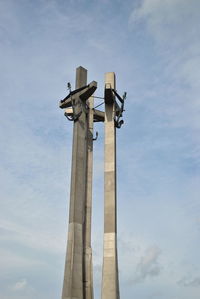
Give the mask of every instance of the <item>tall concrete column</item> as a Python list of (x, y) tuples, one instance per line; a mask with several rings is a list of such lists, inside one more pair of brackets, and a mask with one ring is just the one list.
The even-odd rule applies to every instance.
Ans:
[[(73, 135), (72, 165), (71, 176), (70, 208), (69, 213), (69, 218), (68, 237), (66, 258), (63, 287), (62, 299), (84, 299), (83, 275), (84, 275), (83, 265), (84, 265), (83, 261), (84, 233), (85, 211), (86, 189), (86, 177), (87, 169), (86, 171), (87, 151), (87, 124), (85, 104), (80, 98), (77, 98), (74, 104), (75, 109), (82, 109), (82, 112), (79, 118), (74, 122)], [(87, 70), (79, 66), (76, 71), (76, 89), (86, 85), (87, 81)]]
[(119, 299), (118, 263), (117, 252), (117, 219), (116, 211), (117, 213), (116, 192), (116, 131), (114, 118), (115, 114), (115, 107), (113, 94), (111, 89), (115, 89), (115, 73), (106, 73), (105, 76), (105, 151), (104, 186), (104, 238), (103, 261), (102, 288), (102, 299)]
[(87, 179), (86, 184), (86, 194), (85, 217), (85, 223), (84, 227), (85, 231), (84, 236), (84, 288), (85, 299), (93, 299), (93, 282), (92, 259), (91, 236), (91, 228), (92, 206), (92, 191), (93, 169), (93, 127), (94, 109), (93, 111), (94, 105), (94, 98), (90, 97), (87, 103), (89, 109), (88, 112), (88, 122), (87, 145), (87, 164), (86, 169), (87, 173), (86, 175)]

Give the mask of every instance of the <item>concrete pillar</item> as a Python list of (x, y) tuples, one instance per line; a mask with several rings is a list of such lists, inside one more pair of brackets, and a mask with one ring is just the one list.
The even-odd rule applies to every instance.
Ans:
[(86, 194), (85, 217), (85, 223), (84, 228), (85, 230), (84, 239), (84, 289), (85, 299), (93, 299), (93, 282), (92, 259), (91, 236), (91, 227), (92, 205), (92, 191), (93, 169), (93, 124), (94, 110), (93, 112), (94, 104), (94, 98), (90, 97), (87, 103), (89, 109), (88, 114), (88, 123), (87, 146), (87, 169)]
[(116, 211), (117, 207), (116, 202), (116, 131), (114, 119), (115, 112), (114, 97), (107, 98), (107, 90), (109, 95), (112, 95), (111, 88), (115, 89), (115, 73), (106, 73), (105, 76), (105, 147), (104, 190), (104, 238), (103, 261), (102, 288), (102, 299), (119, 299), (119, 291), (118, 270), (117, 247), (117, 218)]
[[(86, 110), (84, 109), (85, 102), (77, 98), (75, 104), (75, 109), (82, 109), (82, 112), (79, 118), (74, 122), (73, 135), (72, 163), (71, 176), (71, 184), (70, 201), (69, 218), (68, 237), (66, 258), (63, 287), (62, 299), (84, 299), (83, 279), (84, 271), (83, 255), (84, 237), (85, 208), (86, 192), (86, 181), (87, 141), (87, 127)], [(87, 70), (79, 66), (76, 71), (76, 89), (77, 89), (87, 84)]]

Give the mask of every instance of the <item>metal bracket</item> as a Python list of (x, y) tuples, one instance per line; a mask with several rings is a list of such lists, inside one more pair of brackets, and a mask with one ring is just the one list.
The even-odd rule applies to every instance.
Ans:
[(121, 127), (124, 122), (122, 119), (120, 120), (121, 117), (122, 118), (124, 110), (124, 104), (127, 94), (125, 91), (122, 97), (120, 96), (119, 95), (113, 88), (112, 90), (114, 94), (120, 102), (121, 103), (121, 107), (120, 108), (118, 104), (116, 105), (119, 107), (118, 110), (115, 116), (115, 125), (117, 128), (121, 128)]
[(64, 114), (67, 118), (69, 121), (74, 121), (78, 120), (81, 114), (82, 114), (82, 109), (79, 113), (75, 113), (74, 109), (74, 105), (72, 105), (72, 111), (74, 112), (70, 113), (67, 113), (67, 111), (64, 112)]
[(92, 139), (94, 140), (92, 141), (96, 141), (98, 138), (98, 131), (96, 131), (96, 137)]
[[(82, 113), (82, 109), (79, 113), (75, 113), (75, 101), (76, 100), (72, 99), (71, 92), (71, 85), (69, 81), (67, 84), (67, 89), (69, 90), (71, 102), (72, 108), (73, 113), (72, 114), (68, 114), (66, 110), (64, 114), (66, 116), (69, 121), (74, 121), (78, 120), (78, 119)], [(79, 101), (80, 103), (80, 100)]]
[[(87, 114), (88, 107), (86, 102), (89, 97), (93, 94), (97, 87), (97, 83), (94, 81), (89, 84), (73, 91), (71, 91), (71, 85), (69, 82), (67, 85), (68, 91), (69, 89), (69, 94), (64, 99), (60, 101), (60, 108), (62, 109), (71, 107), (72, 109), (71, 113), (68, 113), (66, 110), (64, 114), (66, 116), (69, 121), (77, 121), (82, 113), (83, 111)], [(77, 105), (80, 107), (80, 111), (77, 112)]]

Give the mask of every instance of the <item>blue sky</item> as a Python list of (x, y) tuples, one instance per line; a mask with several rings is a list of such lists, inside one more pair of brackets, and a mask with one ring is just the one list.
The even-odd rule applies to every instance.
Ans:
[[(67, 94), (66, 84), (70, 81), (74, 88), (75, 68), (81, 65), (88, 69), (88, 81), (96, 80), (98, 84), (96, 96), (103, 96), (104, 72), (115, 71), (117, 79), (117, 89), (120, 94), (127, 90), (128, 96), (124, 116), (125, 124), (118, 132), (118, 237), (121, 298), (160, 299), (198, 299), (200, 291), (200, 263), (199, 259), (200, 235), (200, 141), (199, 102), (200, 86), (200, 27), (199, 18), (200, 2), (196, 0), (97, 0), (76, 0), (72, 1), (40, 0), (0, 0), (0, 82), (1, 104), (0, 150), (1, 160), (0, 179), (1, 183), (0, 224), (0, 299), (55, 299), (61, 297), (67, 234), (72, 134), (72, 127), (58, 107), (58, 101)], [(94, 145), (93, 232), (93, 255), (95, 287), (95, 298), (100, 298), (103, 230), (103, 125), (98, 123), (95, 128), (100, 134)]]

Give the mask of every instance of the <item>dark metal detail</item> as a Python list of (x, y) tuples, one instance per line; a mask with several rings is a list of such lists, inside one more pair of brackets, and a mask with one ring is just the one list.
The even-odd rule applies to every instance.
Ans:
[(68, 91), (69, 89), (69, 94), (62, 100), (61, 100), (59, 105), (61, 109), (66, 108), (70, 108), (71, 106), (72, 111), (69, 112), (66, 110), (64, 114), (67, 118), (67, 119), (71, 121), (75, 121), (78, 120), (83, 110), (86, 114), (88, 111), (87, 99), (93, 94), (97, 87), (97, 83), (93, 80), (91, 83), (83, 87), (77, 89), (73, 91), (71, 91), (71, 85), (69, 82), (67, 85)]
[(67, 88), (71, 94), (71, 83), (69, 81), (67, 84)]
[[(72, 105), (72, 110), (73, 112), (71, 116), (71, 114), (69, 115), (66, 110), (64, 114), (69, 121), (74, 121), (78, 120), (80, 116), (82, 113), (82, 108), (81, 111), (79, 113), (75, 113), (75, 109), (73, 104)], [(71, 102), (73, 103), (73, 101)]]
[(104, 97), (94, 96), (92, 96), (93, 98), (104, 99)]
[(124, 122), (121, 118), (122, 118), (124, 110), (124, 104), (127, 94), (125, 91), (122, 97), (120, 96), (119, 95), (113, 88), (112, 90), (113, 92), (116, 97), (120, 102), (121, 103), (121, 107), (116, 103), (118, 108), (116, 112), (115, 119), (115, 125), (117, 128), (121, 128), (121, 127)]
[(101, 103), (94, 107), (94, 109), (95, 109), (100, 106), (104, 104), (104, 102)]
[(98, 138), (98, 132), (96, 130), (96, 137), (92, 139), (94, 140), (92, 141), (96, 141)]

